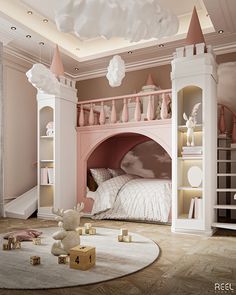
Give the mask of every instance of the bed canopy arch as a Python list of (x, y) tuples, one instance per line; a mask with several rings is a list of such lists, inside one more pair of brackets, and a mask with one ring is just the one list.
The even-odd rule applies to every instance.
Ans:
[[(121, 150), (120, 155), (124, 156), (127, 152), (137, 144), (143, 141), (152, 140), (161, 146), (171, 158), (171, 120), (169, 119), (158, 121), (151, 121), (143, 122), (143, 125), (141, 126), (135, 122), (127, 124), (116, 124), (116, 127), (112, 126), (93, 126), (93, 128), (87, 126), (78, 128), (78, 188), (78, 202), (85, 202), (85, 212), (89, 212), (93, 201), (86, 199), (87, 169), (92, 168), (89, 162), (94, 151), (106, 143), (115, 138), (116, 140), (116, 145), (112, 144), (117, 147), (119, 145)], [(119, 166), (122, 157), (114, 157), (114, 161), (113, 165), (108, 165), (114, 168)], [(109, 150), (109, 143), (106, 151), (104, 151), (107, 158), (112, 157), (112, 149)], [(122, 143), (124, 137), (129, 138), (125, 144), (126, 144), (125, 148)], [(99, 168), (100, 162), (98, 161), (96, 166)], [(96, 160), (101, 157), (96, 156)]]

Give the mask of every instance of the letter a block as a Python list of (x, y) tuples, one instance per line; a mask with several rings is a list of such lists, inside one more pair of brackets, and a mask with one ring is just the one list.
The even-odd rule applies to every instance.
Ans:
[(70, 249), (70, 268), (72, 268), (82, 270), (87, 270), (91, 268), (91, 267), (95, 265), (96, 256), (96, 252), (94, 247), (78, 245), (79, 246), (73, 247), (75, 248)]

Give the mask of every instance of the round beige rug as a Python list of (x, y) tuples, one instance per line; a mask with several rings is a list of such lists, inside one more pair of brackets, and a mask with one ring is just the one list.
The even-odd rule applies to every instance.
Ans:
[[(43, 231), (42, 240), (42, 245), (33, 245), (32, 242), (23, 242), (21, 249), (6, 251), (0, 250), (0, 263), (1, 267), (0, 276), (0, 288), (13, 289), (38, 289), (57, 288), (84, 285), (105, 281), (121, 277), (135, 272), (146, 267), (155, 261), (160, 253), (158, 245), (149, 239), (137, 234), (131, 233), (133, 242), (129, 243), (118, 242), (117, 237), (119, 230), (103, 228), (96, 228), (98, 234), (91, 236), (81, 236), (81, 245), (86, 245), (96, 247), (96, 265), (87, 271), (72, 269), (68, 265), (58, 264), (57, 261), (58, 259), (50, 253), (51, 246), (54, 241), (50, 236), (59, 228), (42, 228), (38, 230)], [(36, 266), (30, 265), (30, 256), (36, 255), (41, 257), (41, 264)]]

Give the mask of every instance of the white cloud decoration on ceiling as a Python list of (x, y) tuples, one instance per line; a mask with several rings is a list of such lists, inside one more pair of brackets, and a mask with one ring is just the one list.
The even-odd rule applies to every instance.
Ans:
[(34, 64), (32, 68), (28, 71), (26, 73), (28, 80), (32, 85), (40, 91), (41, 91), (48, 94), (59, 94), (60, 90), (60, 84), (56, 77), (55, 76), (47, 67), (42, 64)]
[(155, 38), (159, 38), (176, 34), (178, 30), (179, 24), (178, 18), (168, 10), (161, 7), (158, 0), (92, 0), (88, 1), (80, 0), (63, 0), (58, 1), (57, 8), (55, 12), (55, 20), (58, 30), (64, 32), (73, 32), (82, 39), (101, 37), (108, 39), (115, 37), (120, 37), (133, 42)]
[(118, 55), (115, 55), (110, 61), (107, 69), (108, 71), (106, 76), (109, 82), (109, 85), (112, 87), (116, 87), (120, 86), (122, 81), (125, 76), (125, 63), (123, 59)]

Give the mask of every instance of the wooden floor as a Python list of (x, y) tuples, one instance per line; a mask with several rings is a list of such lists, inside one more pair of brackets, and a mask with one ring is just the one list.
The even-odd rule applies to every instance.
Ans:
[[(131, 232), (135, 232), (145, 236), (157, 242), (161, 249), (161, 254), (157, 261), (147, 268), (136, 273), (122, 278), (103, 283), (80, 287), (29, 291), (25, 290), (21, 291), (17, 290), (0, 290), (0, 295), (29, 295), (33, 294), (42, 295), (80, 295), (87, 294), (100, 295), (104, 294), (117, 295), (123, 295), (133, 294), (147, 295), (178, 294), (185, 295), (220, 294), (215, 291), (215, 283), (231, 283), (234, 290), (223, 293), (226, 294), (236, 294), (236, 236), (234, 231), (220, 231), (210, 238), (196, 236), (176, 234), (171, 233), (170, 226), (140, 223), (116, 221), (93, 221), (94, 225), (100, 227), (119, 228), (124, 226), (128, 228)], [(25, 221), (14, 219), (0, 219), (0, 231), (1, 233), (21, 228), (27, 228), (48, 227), (57, 225), (54, 221), (45, 221), (32, 218)], [(4, 271), (4, 266), (0, 265), (0, 272)], [(85, 219), (82, 219), (82, 223), (89, 221)], [(142, 259), (140, 256), (136, 259)]]

